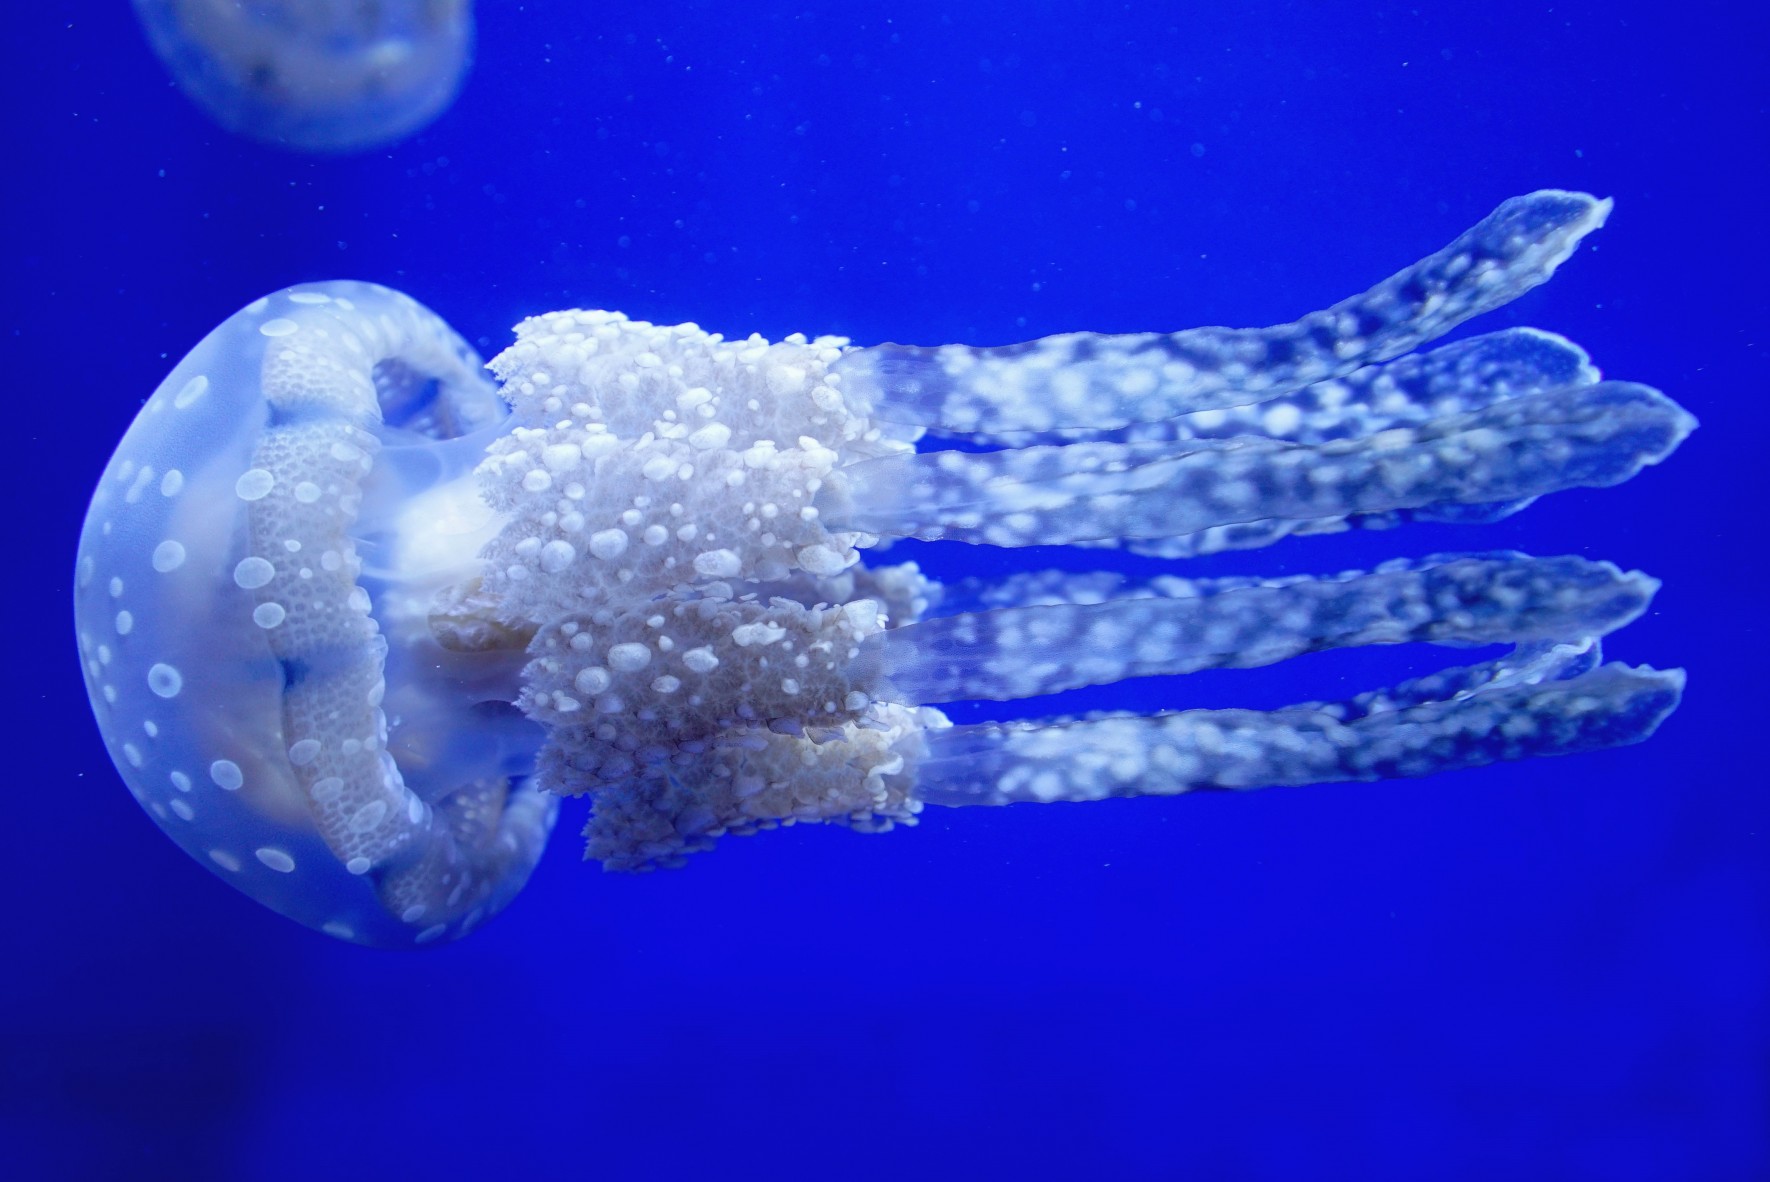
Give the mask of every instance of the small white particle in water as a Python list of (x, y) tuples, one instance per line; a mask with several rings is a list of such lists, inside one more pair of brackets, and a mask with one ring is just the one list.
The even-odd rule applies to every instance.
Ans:
[(269, 868), (280, 873), (289, 873), (295, 869), (295, 862), (291, 855), (284, 851), (273, 847), (262, 847), (254, 851), (259, 861)]
[(148, 669), (147, 680), (149, 688), (159, 697), (169, 699), (177, 696), (181, 691), (183, 682), (181, 672), (173, 666), (163, 663), (156, 663)]

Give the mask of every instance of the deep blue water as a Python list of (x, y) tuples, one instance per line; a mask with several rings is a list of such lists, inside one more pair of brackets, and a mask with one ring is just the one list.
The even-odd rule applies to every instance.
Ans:
[[(11, 5), (1, 81), (10, 407), (8, 808), (0, 835), (0, 1172), (11, 1178), (581, 1177), (1728, 1180), (1770, 1177), (1770, 809), (1764, 749), (1765, 584), (1766, 45), (1770, 20), (1759, 7), (1567, 2), (672, 5), (481, 1), (479, 63), (456, 107), (419, 137), (361, 158), (303, 159), (229, 138), (184, 101), (146, 49), (125, 3)], [(1054, 331), (1271, 323), (1335, 301), (1446, 242), (1505, 197), (1548, 185), (1615, 196), (1616, 214), (1552, 283), (1474, 327), (1531, 322), (1582, 342), (1609, 373), (1665, 388), (1705, 424), (1670, 462), (1617, 489), (1557, 494), (1504, 524), (1296, 541), (1191, 570), (1333, 571), (1401, 554), (1506, 547), (1609, 558), (1665, 579), (1655, 610), (1606, 646), (1620, 658), (1690, 669), (1686, 704), (1648, 745), (1392, 784), (947, 813), (881, 838), (807, 827), (731, 841), (677, 873), (621, 878), (580, 864), (571, 807), (534, 882), (505, 916), (465, 942), (416, 955), (361, 951), (292, 925), (230, 890), (167, 842), (122, 788), (86, 711), (68, 619), (74, 541), (91, 483), (144, 396), (207, 329), (256, 296), (295, 281), (350, 277), (397, 285), (437, 309), (489, 355), (523, 314), (593, 305), (735, 333), (840, 332), (859, 340), (1003, 342)], [(1113, 691), (1085, 703), (1268, 705), (1377, 684), (1412, 656), (1377, 654)], [(977, 568), (977, 555), (939, 556), (942, 574)]]

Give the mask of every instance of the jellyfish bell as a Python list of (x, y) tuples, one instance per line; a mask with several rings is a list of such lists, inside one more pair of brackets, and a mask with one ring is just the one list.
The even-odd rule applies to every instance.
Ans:
[[(430, 312), (384, 287), (340, 282), (292, 289), (258, 301), (222, 324), (186, 357), (145, 404), (101, 477), (81, 539), (75, 610), (92, 706), (124, 782), (165, 831), (200, 862), (275, 910), (344, 938), (377, 944), (422, 942), (472, 929), (516, 893), (538, 857), (555, 813), (554, 801), (523, 786), (539, 734), (493, 696), (497, 658), (440, 651), (405, 609), (437, 580), (454, 581), (493, 521), (483, 504), (466, 514), (448, 492), (507, 417), (471, 350)], [(429, 514), (428, 549), (398, 551), (397, 538), (413, 511)]]
[(469, 0), (386, 0), (371, 5), (345, 0), (134, 0), (137, 14), (153, 48), (187, 96), (228, 131), (304, 152), (355, 152), (391, 143), (424, 127), (444, 111), (456, 97), (471, 60), (474, 29)]
[[(723, 836), (812, 821), (877, 832), (914, 820), (925, 806), (1059, 801), (1402, 776), (1641, 741), (1677, 705), (1683, 674), (1604, 662), (1599, 639), (1645, 611), (1658, 584), (1602, 561), (1505, 553), (1438, 555), (1339, 574), (1264, 580), (1022, 571), (941, 586), (910, 564), (861, 564), (859, 555), (896, 536), (981, 544), (1109, 546), (1168, 558), (1270, 544), (1292, 534), (1507, 516), (1546, 492), (1618, 483), (1670, 454), (1695, 422), (1655, 389), (1603, 379), (1580, 349), (1551, 334), (1516, 328), (1414, 352), (1438, 335), (1544, 281), (1609, 209), (1586, 195), (1547, 191), (1510, 201), (1448, 247), (1360, 295), (1286, 326), (1109, 337), (1071, 334), (1006, 349), (855, 347), (840, 338), (737, 339), (590, 310), (529, 318), (485, 378), (460, 338), (407, 296), (368, 284), (306, 284), (257, 301), (209, 335), (150, 399), (107, 467), (81, 537), (75, 611), (90, 697), (119, 773), (162, 828), (219, 874), (282, 913), (346, 938), (397, 946), (463, 935), (510, 900), (535, 865), (562, 795), (588, 795), (587, 855), (619, 871), (672, 866)], [(1409, 642), (1513, 650), (1338, 702), (951, 725), (942, 703), (1031, 698), (1131, 678), (1260, 665), (1327, 648)], [(934, 447), (926, 431), (973, 446)]]

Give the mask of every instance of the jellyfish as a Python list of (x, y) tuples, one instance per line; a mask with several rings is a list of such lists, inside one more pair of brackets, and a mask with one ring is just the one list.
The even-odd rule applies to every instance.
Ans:
[(453, 100), (470, 63), (474, 30), (468, 0), (134, 0), (136, 11), (153, 49), (183, 90), (208, 115), (231, 132), (299, 151), (334, 153), (361, 151), (394, 142), (432, 122)]
[[(302, 284), (254, 301), (197, 344), (144, 405), (98, 482), (76, 556), (76, 626), (91, 705), (122, 780), (166, 833), (208, 869), (279, 912), (343, 939), (397, 947), (469, 933), (512, 899), (540, 857), (563, 796), (589, 797), (585, 855), (616, 871), (673, 867), (724, 837), (814, 821), (874, 832), (914, 823), (925, 807), (1068, 801), (1400, 777), (1640, 742), (1677, 706), (1684, 674), (1604, 661), (1600, 639), (1644, 611), (1658, 583), (1594, 558), (1497, 552), (1443, 554), (1325, 575), (1266, 579), (1024, 570), (943, 584), (879, 552), (902, 537), (1009, 549), (1038, 544), (1181, 558), (1338, 530), (1500, 519), (1561, 488), (1610, 486), (1667, 457), (1696, 423), (1656, 389), (1602, 378), (1583, 351), (1557, 335), (1521, 327), (1420, 347), (1547, 279), (1609, 212), (1610, 202), (1551, 189), (1508, 201), (1448, 247), (1334, 307), (1273, 328), (1114, 336), (1073, 333), (1002, 348), (854, 346), (840, 337), (737, 338), (582, 309), (528, 318), (488, 368), (439, 318), (402, 293), (359, 281)], [(959, 701), (1018, 701), (1131, 678), (1267, 665), (1315, 650), (1403, 642), (1504, 652), (1350, 697), (1278, 708), (1127, 711), (955, 725), (940, 707)]]

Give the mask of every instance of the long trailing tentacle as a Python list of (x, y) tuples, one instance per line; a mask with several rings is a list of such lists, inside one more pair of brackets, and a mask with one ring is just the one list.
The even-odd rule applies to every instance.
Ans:
[(1442, 249), (1356, 296), (1288, 324), (1256, 329), (1201, 327), (1170, 333), (1123, 334), (1068, 333), (1002, 347), (882, 345), (851, 351), (834, 367), (849, 398), (868, 405), (875, 418), (959, 434), (1110, 429), (1207, 410), (1256, 403), (1403, 354), (1545, 282), (1586, 235), (1603, 224), (1612, 202), (1576, 192), (1544, 190), (1503, 202), (1493, 213)]

